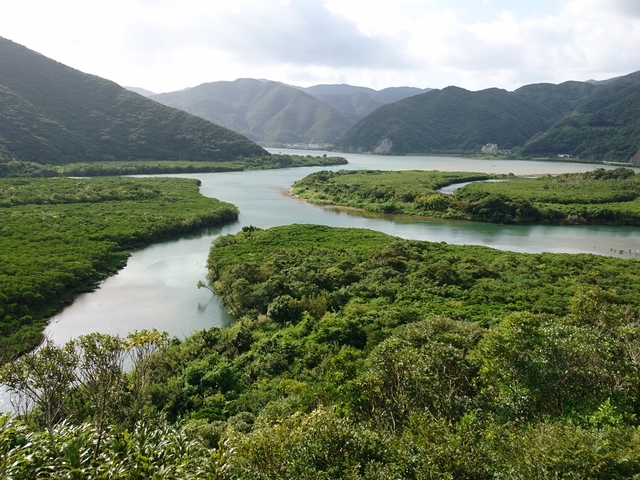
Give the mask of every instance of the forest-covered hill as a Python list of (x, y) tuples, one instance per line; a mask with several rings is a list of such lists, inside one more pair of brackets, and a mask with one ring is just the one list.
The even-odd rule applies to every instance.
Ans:
[(82, 73), (4, 38), (0, 38), (0, 160), (16, 160), (49, 164), (111, 160), (150, 159), (175, 160), (179, 159), (221, 161), (266, 154), (263, 149), (239, 134), (179, 110), (166, 107), (99, 77)]
[(250, 79), (240, 79), (230, 82), (214, 82), (179, 91), (155, 95), (150, 97), (160, 103), (186, 111), (239, 132), (254, 140), (269, 143), (332, 143), (351, 127), (360, 117), (342, 112), (295, 88), (275, 82)]
[(148, 97), (163, 104), (183, 110), (239, 132), (253, 140), (268, 144), (304, 143), (332, 144), (359, 120), (381, 106), (422, 92), (422, 89), (407, 87), (390, 88), (378, 91), (369, 88), (346, 85), (318, 85), (306, 88), (297, 87), (271, 81), (251, 79), (239, 79), (234, 81), (223, 81), (207, 83), (180, 91), (152, 95)]
[(573, 81), (571, 85), (546, 85), (523, 87), (522, 92), (510, 92), (495, 88), (474, 92), (453, 86), (440, 90), (435, 90), (382, 107), (365, 118), (356, 125), (338, 142), (337, 147), (347, 151), (375, 151), (378, 147), (378, 153), (463, 153), (477, 151), (486, 143), (496, 143), (501, 148), (514, 148), (522, 145), (536, 133), (548, 129), (569, 109), (575, 107), (576, 101), (595, 87), (588, 84), (575, 85)]
[(337, 142), (336, 147), (344, 151), (355, 151), (398, 154), (419, 153), (479, 153), (483, 145), (491, 143), (525, 156), (555, 157), (565, 155), (587, 159), (629, 161), (640, 146), (640, 74), (640, 72), (597, 84), (589, 82), (567, 82), (560, 84), (537, 84), (524, 86), (512, 92), (496, 89), (473, 92), (456, 87), (430, 91), (382, 107), (366, 117), (353, 127)]
[(640, 149), (640, 71), (599, 86), (573, 110), (549, 130), (527, 142), (523, 150), (524, 155), (551, 155), (557, 151), (586, 158), (597, 158), (605, 160), (628, 160)]

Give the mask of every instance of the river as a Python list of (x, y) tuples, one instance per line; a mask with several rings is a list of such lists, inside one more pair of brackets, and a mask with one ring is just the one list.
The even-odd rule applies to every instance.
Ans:
[[(377, 215), (349, 210), (314, 206), (286, 195), (293, 182), (321, 168), (311, 167), (279, 170), (175, 175), (202, 180), (201, 193), (237, 205), (241, 213), (238, 221), (224, 227), (208, 229), (155, 244), (132, 253), (126, 267), (117, 274), (105, 280), (96, 291), (80, 295), (75, 301), (52, 319), (45, 333), (56, 342), (63, 343), (76, 336), (95, 331), (124, 335), (133, 330), (155, 328), (168, 331), (170, 335), (182, 337), (193, 331), (212, 326), (226, 326), (233, 320), (210, 291), (196, 288), (197, 282), (206, 279), (206, 258), (212, 240), (218, 236), (237, 232), (242, 226), (253, 225), (261, 228), (294, 223), (312, 223), (343, 227), (357, 227), (378, 230), (398, 237), (461, 244), (474, 244), (521, 252), (580, 252), (627, 257), (639, 257), (628, 251), (640, 248), (640, 229), (631, 227), (577, 226), (508, 226), (474, 222), (430, 220), (406, 216)], [(509, 173), (519, 175), (552, 174), (589, 171), (598, 165), (553, 162), (481, 160), (447, 157), (413, 156), (380, 156), (357, 154), (346, 154), (350, 165), (331, 168), (396, 170), (407, 169)], [(331, 152), (313, 151), (282, 151), (287, 153), (320, 155)]]
[[(76, 336), (96, 331), (124, 335), (136, 329), (153, 329), (166, 330), (173, 336), (183, 337), (196, 330), (213, 326), (227, 326), (233, 321), (216, 296), (206, 289), (197, 289), (198, 280), (206, 281), (206, 260), (211, 242), (218, 236), (238, 232), (242, 226), (251, 225), (263, 228), (294, 223), (311, 223), (342, 227), (356, 227), (378, 230), (398, 237), (458, 244), (474, 244), (521, 252), (555, 252), (584, 253), (639, 258), (632, 250), (640, 248), (640, 229), (631, 227), (577, 226), (513, 226), (461, 221), (429, 220), (406, 216), (379, 215), (343, 209), (314, 206), (286, 195), (293, 182), (323, 168), (312, 167), (277, 170), (174, 175), (202, 180), (201, 193), (237, 205), (241, 213), (238, 221), (222, 227), (210, 228), (157, 243), (132, 253), (125, 268), (105, 280), (96, 291), (80, 295), (73, 303), (51, 319), (45, 334), (60, 345)], [(415, 156), (379, 156), (360, 154), (345, 154), (350, 164), (330, 169), (350, 169), (470, 171), (522, 175), (553, 174), (588, 171), (600, 165), (555, 162), (479, 160), (449, 157)], [(331, 152), (281, 150), (285, 153), (320, 155)], [(5, 395), (0, 395), (0, 411), (8, 409)]]

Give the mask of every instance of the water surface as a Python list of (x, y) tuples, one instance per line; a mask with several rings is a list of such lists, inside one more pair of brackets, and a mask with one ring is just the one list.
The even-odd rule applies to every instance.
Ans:
[[(421, 219), (407, 216), (380, 215), (342, 209), (315, 206), (286, 195), (293, 182), (322, 168), (304, 168), (261, 171), (174, 175), (179, 177), (197, 178), (202, 181), (201, 194), (236, 204), (241, 212), (238, 222), (219, 228), (212, 228), (152, 245), (133, 253), (126, 267), (117, 274), (105, 280), (97, 291), (79, 296), (74, 303), (52, 318), (45, 334), (61, 343), (81, 334), (97, 331), (124, 335), (136, 329), (157, 328), (179, 337), (209, 326), (224, 326), (233, 321), (210, 290), (195, 288), (199, 280), (206, 281), (206, 260), (211, 241), (218, 236), (239, 231), (242, 226), (251, 225), (263, 228), (294, 223), (311, 223), (342, 227), (370, 228), (403, 238), (462, 244), (483, 245), (520, 252), (553, 252), (586, 253), (638, 258), (637, 250), (640, 246), (640, 230), (632, 227), (576, 226), (504, 226), (485, 223)], [(576, 163), (483, 160), (446, 157), (412, 156), (404, 157), (346, 154), (349, 165), (330, 168), (397, 170), (416, 169), (451, 171), (471, 171), (520, 175), (555, 174), (567, 172), (583, 172), (602, 166)], [(321, 155), (328, 152), (288, 151), (271, 149), (275, 152)]]
[[(126, 266), (115, 275), (106, 279), (96, 291), (80, 295), (75, 302), (51, 319), (45, 333), (56, 342), (63, 343), (79, 335), (96, 331), (124, 335), (134, 330), (155, 328), (168, 331), (171, 336), (183, 337), (196, 330), (213, 326), (227, 326), (233, 321), (220, 303), (219, 299), (206, 289), (196, 289), (197, 282), (206, 280), (206, 260), (211, 241), (220, 235), (235, 233), (247, 224), (263, 228), (294, 223), (311, 223), (342, 227), (370, 228), (403, 238), (462, 244), (484, 245), (512, 251), (587, 253), (637, 258), (640, 247), (640, 229), (629, 227), (579, 226), (503, 226), (485, 223), (421, 219), (407, 216), (380, 215), (343, 209), (314, 206), (286, 195), (294, 181), (322, 168), (312, 167), (266, 171), (173, 175), (181, 177), (197, 178), (202, 181), (201, 194), (236, 204), (241, 212), (238, 222), (217, 228), (211, 228), (158, 243), (132, 253)], [(601, 165), (552, 162), (504, 161), (424, 156), (378, 156), (359, 154), (345, 154), (350, 165), (333, 167), (332, 170), (347, 169), (473, 171), (499, 174), (534, 175), (589, 171)], [(0, 411), (9, 409), (7, 396), (0, 394)], [(330, 152), (290, 151), (284, 153), (321, 155)]]

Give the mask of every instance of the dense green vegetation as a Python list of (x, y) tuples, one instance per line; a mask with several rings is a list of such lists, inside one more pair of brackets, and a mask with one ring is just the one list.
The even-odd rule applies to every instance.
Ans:
[[(113, 390), (106, 388), (87, 399), (87, 374), (70, 389), (58, 389), (27, 417), (0, 426), (3, 474), (25, 479), (35, 471), (82, 472), (104, 479), (118, 471), (150, 476), (166, 468), (168, 477), (248, 479), (330, 478), (403, 479), (454, 478), (629, 478), (640, 473), (640, 436), (637, 429), (640, 410), (640, 324), (639, 261), (586, 255), (511, 253), (485, 248), (403, 240), (372, 231), (293, 224), (264, 231), (250, 227), (215, 240), (208, 262), (214, 286), (239, 319), (231, 328), (203, 330), (178, 343), (144, 332), (135, 342), (91, 336), (64, 347), (49, 346), (26, 365), (69, 365), (52, 371), (61, 378), (77, 378), (66, 372), (116, 372)], [(102, 355), (87, 357), (86, 352), (130, 351), (132, 343), (140, 363), (126, 377), (120, 370), (98, 369)], [(3, 380), (26, 367), (19, 363), (4, 368)], [(110, 410), (100, 409), (100, 398), (115, 402)], [(58, 421), (47, 422), (46, 411), (58, 412)]]
[(380, 108), (369, 115), (355, 125), (337, 142), (336, 147), (345, 151), (373, 151), (386, 144), (388, 148), (382, 149), (378, 153), (406, 154), (411, 153), (478, 153), (482, 145), (495, 142), (501, 148), (510, 149), (521, 146), (538, 132), (547, 130), (576, 104), (577, 100), (588, 93), (592, 86), (573, 81), (560, 85), (547, 85), (514, 92), (509, 92), (495, 88), (474, 92), (455, 87), (429, 91)]
[[(119, 479), (137, 479), (148, 478), (181, 479), (218, 478), (219, 461), (206, 446), (191, 438), (183, 427), (169, 424), (160, 417), (153, 417), (144, 411), (144, 390), (148, 383), (149, 360), (152, 354), (167, 347), (167, 336), (154, 330), (133, 333), (124, 338), (95, 333), (82, 336), (60, 348), (48, 340), (38, 351), (26, 354), (0, 370), (0, 377), (5, 384), (23, 395), (23, 407), (35, 404), (35, 409), (23, 411), (23, 422), (12, 421), (6, 416), (0, 416), (0, 477), (16, 479), (51, 478), (61, 479), (80, 478)], [(32, 427), (39, 422), (45, 428), (41, 431)], [(130, 372), (125, 375), (125, 364)]]
[(98, 162), (86, 163), (76, 163), (61, 165), (44, 165), (31, 162), (8, 161), (4, 162), (0, 159), (0, 177), (46, 177), (69, 176), (108, 176), (142, 174), (158, 174), (236, 171), (298, 167), (340, 165), (348, 163), (343, 157), (321, 157), (306, 155), (271, 154), (258, 157), (227, 162), (157, 161)]
[(496, 176), (467, 172), (400, 171), (396, 172), (362, 171), (316, 172), (295, 183), (292, 190), (295, 195), (317, 204), (348, 206), (381, 213), (399, 213), (435, 217), (507, 223), (553, 223), (631, 225), (640, 226), (640, 176), (630, 169), (619, 168), (612, 170), (598, 169), (589, 172), (527, 178), (517, 178), (513, 176), (502, 176), (499, 182), (474, 182), (457, 190), (453, 195), (441, 194), (438, 189), (451, 184), (489, 179)]
[(235, 206), (199, 195), (197, 180), (159, 178), (151, 179), (129, 179), (125, 178), (81, 180), (57, 178), (53, 179), (0, 179), (0, 361), (32, 348), (40, 342), (42, 330), (48, 318), (80, 292), (93, 289), (103, 279), (125, 265), (128, 255), (127, 250), (167, 237), (199, 228), (236, 220), (238, 213)]
[(315, 204), (347, 206), (382, 213), (426, 214), (431, 211), (447, 210), (450, 201), (450, 196), (438, 193), (438, 189), (452, 184), (490, 179), (496, 176), (474, 172), (405, 171), (349, 170), (341, 170), (337, 172), (327, 171), (316, 172), (292, 184), (292, 193)]
[(57, 165), (78, 162), (143, 159), (163, 160), (228, 161), (267, 154), (262, 148), (239, 134), (179, 110), (170, 108), (129, 91), (110, 81), (74, 70), (6, 39), (0, 39), (0, 157), (28, 162)]
[(566, 82), (560, 85), (538, 84), (524, 86), (512, 92), (496, 89), (472, 92), (456, 87), (430, 91), (380, 108), (357, 123), (337, 142), (336, 147), (344, 151), (363, 151), (394, 154), (429, 153), (478, 154), (483, 144), (495, 143), (502, 149), (513, 149), (513, 156), (556, 157), (562, 154), (588, 160), (628, 162), (640, 148), (640, 108), (640, 71), (598, 86), (583, 82)]
[(522, 154), (534, 156), (553, 156), (559, 153), (569, 154), (583, 158), (595, 158), (603, 160), (629, 160), (640, 148), (640, 72), (636, 72), (597, 88), (572, 111), (549, 130), (534, 137), (524, 145)]

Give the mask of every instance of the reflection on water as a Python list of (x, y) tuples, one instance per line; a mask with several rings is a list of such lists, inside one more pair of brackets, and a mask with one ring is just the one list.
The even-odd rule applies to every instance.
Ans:
[[(180, 338), (195, 330), (215, 325), (228, 325), (232, 320), (221, 305), (219, 299), (206, 289), (196, 289), (197, 281), (206, 279), (206, 260), (211, 241), (218, 236), (238, 232), (242, 226), (251, 225), (263, 228), (294, 223), (313, 223), (341, 227), (369, 228), (403, 238), (462, 244), (482, 245), (522, 252), (579, 252), (632, 257), (637, 255), (628, 251), (640, 248), (640, 235), (637, 228), (624, 227), (560, 226), (505, 226), (473, 222), (422, 219), (408, 216), (381, 215), (358, 211), (314, 206), (286, 195), (293, 182), (322, 168), (308, 168), (260, 171), (177, 175), (202, 180), (201, 193), (236, 204), (241, 211), (239, 221), (223, 227), (206, 229), (133, 252), (126, 267), (117, 274), (105, 280), (98, 290), (80, 296), (74, 303), (52, 319), (46, 333), (56, 341), (63, 342), (80, 334), (96, 331), (124, 334), (136, 329), (156, 327)], [(472, 171), (524, 175), (586, 171), (602, 166), (568, 163), (482, 160), (447, 157), (401, 157), (348, 154), (349, 165), (336, 167), (331, 169), (424, 169), (450, 171)], [(300, 154), (332, 154), (328, 152), (291, 151)]]
[[(124, 335), (134, 330), (155, 328), (168, 331), (171, 336), (183, 337), (196, 330), (213, 326), (227, 326), (233, 321), (221, 304), (219, 299), (206, 289), (197, 289), (198, 280), (206, 280), (206, 261), (211, 241), (218, 236), (238, 232), (245, 224), (263, 228), (294, 223), (311, 223), (342, 227), (368, 228), (403, 238), (462, 244), (483, 245), (520, 252), (577, 252), (638, 258), (640, 245), (640, 229), (628, 227), (574, 226), (503, 226), (484, 223), (422, 219), (413, 217), (384, 215), (341, 209), (314, 206), (284, 194), (295, 181), (322, 168), (300, 168), (283, 170), (177, 175), (181, 177), (197, 178), (202, 181), (201, 192), (205, 195), (236, 204), (241, 211), (239, 221), (223, 227), (204, 229), (197, 232), (161, 242), (132, 253), (126, 267), (117, 274), (105, 280), (95, 292), (80, 295), (75, 302), (51, 319), (45, 333), (58, 343), (63, 343), (76, 336), (96, 331)], [(602, 166), (570, 163), (484, 160), (426, 156), (402, 157), (346, 154), (350, 164), (331, 169), (351, 169), (471, 171), (491, 173), (513, 173), (517, 175), (555, 174), (567, 172), (584, 172)], [(8, 408), (6, 396), (0, 395), (0, 411)], [(289, 153), (320, 155), (328, 152), (290, 151)]]

